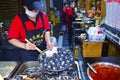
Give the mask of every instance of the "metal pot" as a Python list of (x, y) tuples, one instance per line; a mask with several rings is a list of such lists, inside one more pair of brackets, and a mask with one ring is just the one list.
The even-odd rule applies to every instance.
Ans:
[[(89, 67), (87, 68), (87, 74), (90, 79), (90, 80), (100, 80), (102, 78), (102, 80), (106, 80), (106, 79), (103, 79), (102, 77), (104, 77), (105, 78), (105, 75), (107, 77), (107, 80), (109, 80), (108, 78), (110, 78), (110, 76), (109, 73), (111, 74), (112, 73), (113, 74), (112, 76), (114, 75), (114, 71), (116, 71), (116, 70), (119, 71), (118, 75), (120, 76), (120, 66), (116, 64), (110, 63), (109, 62), (96, 62), (96, 63), (91, 64), (91, 66), (97, 71), (97, 73), (94, 73), (92, 72), (92, 73), (89, 72), (91, 71)], [(94, 76), (94, 78), (96, 78), (96, 79), (93, 79), (93, 77), (91, 76), (91, 74)], [(110, 73), (109, 71), (111, 71)], [(114, 79), (111, 79), (114, 80)], [(108, 71), (108, 70), (110, 70)], [(112, 71), (112, 70), (114, 70)], [(104, 73), (105, 72), (105, 74)], [(108, 73), (106, 74), (106, 73)], [(98, 75), (100, 75), (98, 76)], [(98, 79), (98, 78), (100, 78)], [(104, 74), (104, 75), (103, 74)], [(115, 74), (116, 75), (116, 74)], [(108, 76), (107, 75), (108, 75)], [(108, 77), (109, 76), (109, 77)], [(119, 77), (120, 78), (120, 77)], [(116, 79), (115, 80), (116, 80)], [(118, 79), (117, 80), (118, 80)]]

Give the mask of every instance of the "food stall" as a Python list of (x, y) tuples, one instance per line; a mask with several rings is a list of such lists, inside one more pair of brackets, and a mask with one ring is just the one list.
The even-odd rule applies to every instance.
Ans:
[[(104, 28), (103, 30), (106, 34), (107, 32), (106, 36), (105, 41), (100, 42), (98, 41), (90, 41), (88, 36), (87, 31), (91, 26), (96, 26), (96, 18), (88, 18), (88, 16), (82, 14), (81, 15), (82, 11), (81, 9), (80, 16), (72, 23), (73, 29), (73, 39), (73, 44), (72, 48), (67, 47), (62, 44), (67, 44), (66, 40), (63, 40), (63, 38), (67, 38), (68, 37), (64, 36), (66, 32), (60, 31), (59, 33), (60, 26), (56, 26), (58, 23), (61, 24), (59, 20), (58, 14), (54, 13), (50, 13), (50, 8), (48, 8), (50, 6), (55, 6), (49, 4), (54, 1), (50, 0), (50, 2), (48, 0), (47, 3), (48, 17), (49, 16), (51, 21), (53, 21), (53, 29), (55, 29), (53, 33), (57, 35), (59, 34), (60, 40), (58, 38), (58, 42), (60, 42), (58, 46), (58, 54), (56, 54), (49, 58), (44, 55), (38, 57), (38, 61), (14, 61), (14, 57), (15, 58), (19, 59), (19, 55), (16, 56), (15, 54), (20, 52), (19, 49), (11, 45), (7, 42), (6, 35), (8, 34), (4, 33), (2, 35), (2, 41), (0, 41), (0, 75), (6, 80), (92, 80), (90, 77), (94, 78), (93, 80), (108, 80), (106, 79), (113, 80), (120, 80), (120, 61), (119, 52), (120, 50), (118, 46), (120, 45), (119, 32), (120, 31), (115, 29), (117, 28), (113, 28), (105, 24), (100, 25), (101, 28), (105, 27)], [(86, 9), (88, 12), (91, 7), (90, 8), (91, 1), (98, 1), (96, 0), (86, 0)], [(102, 5), (102, 10), (104, 13), (100, 14), (103, 16), (100, 19), (104, 17), (105, 12), (105, 1), (103, 0), (97, 0), (104, 2), (100, 5)], [(9, 61), (9, 57), (5, 57), (11, 55), (13, 56), (13, 61)], [(82, 4), (82, 0), (76, 0), (81, 4)], [(80, 9), (83, 7), (79, 5), (78, 5)], [(100, 32), (99, 29), (97, 33), (101, 33), (101, 30)], [(106, 69), (101, 68), (101, 66), (105, 67)], [(56, 9), (57, 8), (53, 7), (52, 9)], [(62, 0), (58, 0), (58, 4), (60, 1)], [(60, 8), (61, 5), (57, 7)], [(113, 47), (112, 44), (115, 43)], [(57, 4), (57, 1), (53, 0), (56, 2)], [(59, 13), (59, 9), (57, 12)], [(17, 1), (21, 2), (20, 0)], [(3, 15), (2, 20), (4, 17)], [(8, 60), (4, 59), (7, 58)], [(108, 69), (109, 67), (109, 70), (105, 70)], [(101, 39), (101, 38), (102, 37), (98, 38)], [(111, 41), (113, 42), (108, 42)], [(111, 69), (112, 66), (112, 71)]]
[[(67, 60), (64, 60), (61, 62), (62, 58), (65, 58), (65, 56), (64, 56), (59, 53), (57, 55), (50, 57), (53, 58), (49, 61), (51, 64), (51, 65), (53, 64), (55, 60), (54, 61), (50, 61), (55, 57), (61, 56), (59, 61), (58, 58), (56, 58), (58, 61), (54, 66), (56, 67), (54, 69), (53, 66), (50, 66), (49, 68), (49, 62), (47, 68), (45, 65), (45, 61), (49, 58), (44, 56), (43, 55), (44, 60), (43, 62), (39, 62), (42, 60), (40, 55), (38, 61), (25, 61), (17, 62), (13, 61), (9, 62), (5, 61), (1, 62), (2, 66), (1, 65), (1, 70), (0, 74), (7, 80), (17, 80), (15, 79), (24, 80), (57, 80), (88, 80), (92, 80), (91, 77), (95, 79), (93, 80), (99, 80), (101, 79), (106, 80), (106, 76), (108, 79), (108, 75), (111, 80), (116, 80), (116, 77), (118, 77), (118, 80), (120, 79), (120, 73), (119, 75), (120, 67), (120, 61), (119, 63), (120, 57), (83, 57), (83, 55), (80, 48), (79, 49), (79, 54), (78, 58), (73, 61), (73, 62), (66, 66), (64, 64), (68, 63), (71, 59), (72, 58), (71, 55), (69, 55), (70, 59), (67, 56)], [(94, 69), (97, 72), (95, 73), (94, 74)], [(66, 52), (66, 54), (68, 54), (70, 53)], [(109, 74), (110, 74), (113, 76), (109, 76)], [(63, 65), (63, 66), (60, 67), (60, 65)], [(55, 66), (59, 65), (58, 67)], [(67, 51), (68, 51), (68, 49), (66, 50)], [(98, 68), (95, 67), (97, 66)], [(92, 74), (93, 76), (90, 75)], [(66, 49), (62, 49), (64, 50)], [(61, 63), (59, 63), (60, 61)], [(108, 74), (106, 73), (110, 73)], [(65, 55), (65, 52), (64, 53)], [(107, 71), (104, 71), (105, 70)], [(103, 76), (100, 76), (101, 75)]]

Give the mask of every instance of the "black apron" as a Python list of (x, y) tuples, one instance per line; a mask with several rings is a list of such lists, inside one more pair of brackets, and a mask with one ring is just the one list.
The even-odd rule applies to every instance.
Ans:
[[(44, 31), (45, 33), (44, 28), (43, 26), (42, 28), (35, 30), (27, 30), (26, 25), (25, 26), (24, 22), (22, 22), (25, 30), (26, 32), (26, 37), (30, 42), (35, 44), (36, 46), (42, 50), (46, 49), (46, 44), (44, 36)], [(38, 56), (40, 53), (38, 51), (34, 50), (29, 50), (21, 49), (22, 60), (25, 61), (34, 61), (38, 60)], [(41, 20), (42, 18), (43, 17), (39, 15), (38, 17), (41, 17)], [(20, 15), (20, 16), (22, 20), (22, 15)], [(43, 23), (43, 19), (42, 21), (42, 25)], [(23, 19), (22, 21), (24, 21)]]

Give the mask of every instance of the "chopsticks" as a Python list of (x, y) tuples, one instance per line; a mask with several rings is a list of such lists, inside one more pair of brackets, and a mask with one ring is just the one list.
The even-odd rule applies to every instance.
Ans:
[[(43, 52), (44, 51), (40, 50), (37, 46), (35, 49), (42, 54)], [(29, 40), (25, 39), (26, 42), (31, 43)]]

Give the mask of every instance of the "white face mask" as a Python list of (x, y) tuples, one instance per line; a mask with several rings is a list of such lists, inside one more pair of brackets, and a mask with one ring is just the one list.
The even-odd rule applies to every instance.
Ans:
[(74, 8), (75, 6), (76, 5), (72, 4), (71, 7)]
[(25, 12), (28, 16), (32, 17), (36, 17), (38, 13), (39, 12), (35, 12), (29, 11), (27, 8)]

